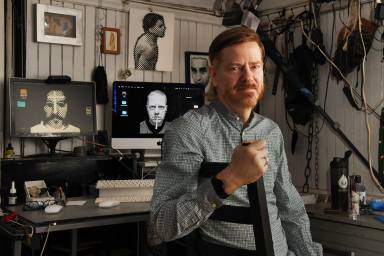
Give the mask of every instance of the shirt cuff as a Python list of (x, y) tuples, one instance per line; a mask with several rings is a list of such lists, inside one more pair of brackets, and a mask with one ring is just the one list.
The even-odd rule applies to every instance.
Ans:
[(209, 207), (213, 210), (217, 209), (223, 205), (223, 199), (220, 198), (216, 193), (214, 189), (210, 179), (206, 179), (204, 182), (199, 185), (197, 196), (199, 202), (204, 202), (205, 205), (209, 205)]

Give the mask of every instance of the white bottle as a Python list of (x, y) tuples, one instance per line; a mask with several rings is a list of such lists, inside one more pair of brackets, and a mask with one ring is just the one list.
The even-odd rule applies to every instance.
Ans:
[(16, 205), (17, 200), (17, 196), (16, 192), (15, 183), (16, 182), (12, 181), (12, 185), (10, 191), (9, 190), (8, 203), (10, 205)]
[(356, 191), (352, 191), (351, 202), (351, 216), (353, 220), (357, 220), (357, 218), (360, 214), (359, 195)]

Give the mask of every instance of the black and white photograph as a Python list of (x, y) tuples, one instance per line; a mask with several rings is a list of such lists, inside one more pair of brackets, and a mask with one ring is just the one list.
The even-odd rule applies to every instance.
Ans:
[(121, 138), (126, 137), (139, 137), (143, 138), (150, 137), (162, 137), (169, 125), (171, 121), (182, 115), (190, 109), (196, 108), (200, 106), (204, 103), (204, 92), (202, 86), (198, 85), (193, 85), (174, 83), (168, 83), (121, 81), (115, 81), (113, 92), (113, 108), (112, 125), (113, 135)]
[(167, 128), (170, 122), (166, 121), (165, 119), (168, 107), (167, 102), (167, 95), (163, 91), (159, 90), (154, 90), (147, 94), (146, 100), (147, 98), (146, 105), (146, 112), (147, 114), (145, 119), (140, 124), (140, 134), (163, 134)]
[(14, 134), (27, 137), (38, 137), (44, 135), (60, 136), (64, 134), (88, 134), (93, 132), (95, 128), (95, 119), (94, 92), (93, 85), (80, 82), (75, 82), (68, 84), (57, 84), (48, 86), (39, 80), (25, 80), (19, 79), (12, 83), (11, 89), (12, 101), (11, 115), (12, 127)]
[(130, 9), (129, 32), (129, 47), (128, 56), (129, 68), (141, 70), (172, 71), (173, 69), (173, 53), (174, 31), (174, 13), (157, 12), (157, 11), (150, 12), (138, 9)]
[(185, 77), (186, 83), (196, 84), (200, 84), (206, 86), (204, 87), (208, 88), (209, 78), (209, 60), (208, 53), (206, 52), (191, 52), (187, 51), (186, 53), (185, 51)]
[(50, 90), (46, 95), (45, 103), (44, 104), (43, 109), (45, 113), (43, 120), (40, 120), (38, 124), (33, 125), (30, 129), (30, 133), (80, 133), (80, 128), (73, 125), (69, 123), (66, 119), (68, 111), (68, 100), (65, 95), (63, 90)]

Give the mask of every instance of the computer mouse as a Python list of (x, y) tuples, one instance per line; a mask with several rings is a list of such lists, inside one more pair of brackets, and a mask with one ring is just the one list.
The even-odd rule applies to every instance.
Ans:
[(114, 207), (120, 204), (120, 201), (115, 200), (111, 199), (106, 199), (108, 200), (105, 200), (101, 202), (100, 202), (98, 206), (102, 208), (109, 208)]
[(63, 206), (62, 205), (54, 204), (53, 205), (49, 205), (45, 207), (44, 211), (46, 212), (44, 213), (51, 214), (58, 213), (62, 210)]

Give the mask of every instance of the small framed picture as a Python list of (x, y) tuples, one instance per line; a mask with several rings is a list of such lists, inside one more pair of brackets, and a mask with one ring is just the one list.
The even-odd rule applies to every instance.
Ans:
[(83, 29), (82, 21), (82, 11), (77, 9), (66, 8), (55, 6), (46, 5), (40, 4), (36, 4), (36, 38), (37, 42), (41, 42), (61, 44), (78, 45), (82, 45), (82, 27)]
[(208, 53), (204, 52), (191, 52), (187, 51), (186, 53), (185, 51), (185, 76), (186, 83), (197, 84), (203, 84), (201, 85), (207, 86), (207, 85), (209, 81), (209, 71), (208, 73), (209, 65), (209, 60)]
[(111, 54), (119, 54), (120, 52), (120, 30), (116, 28), (103, 27), (102, 30), (102, 44), (101, 51), (102, 53)]

